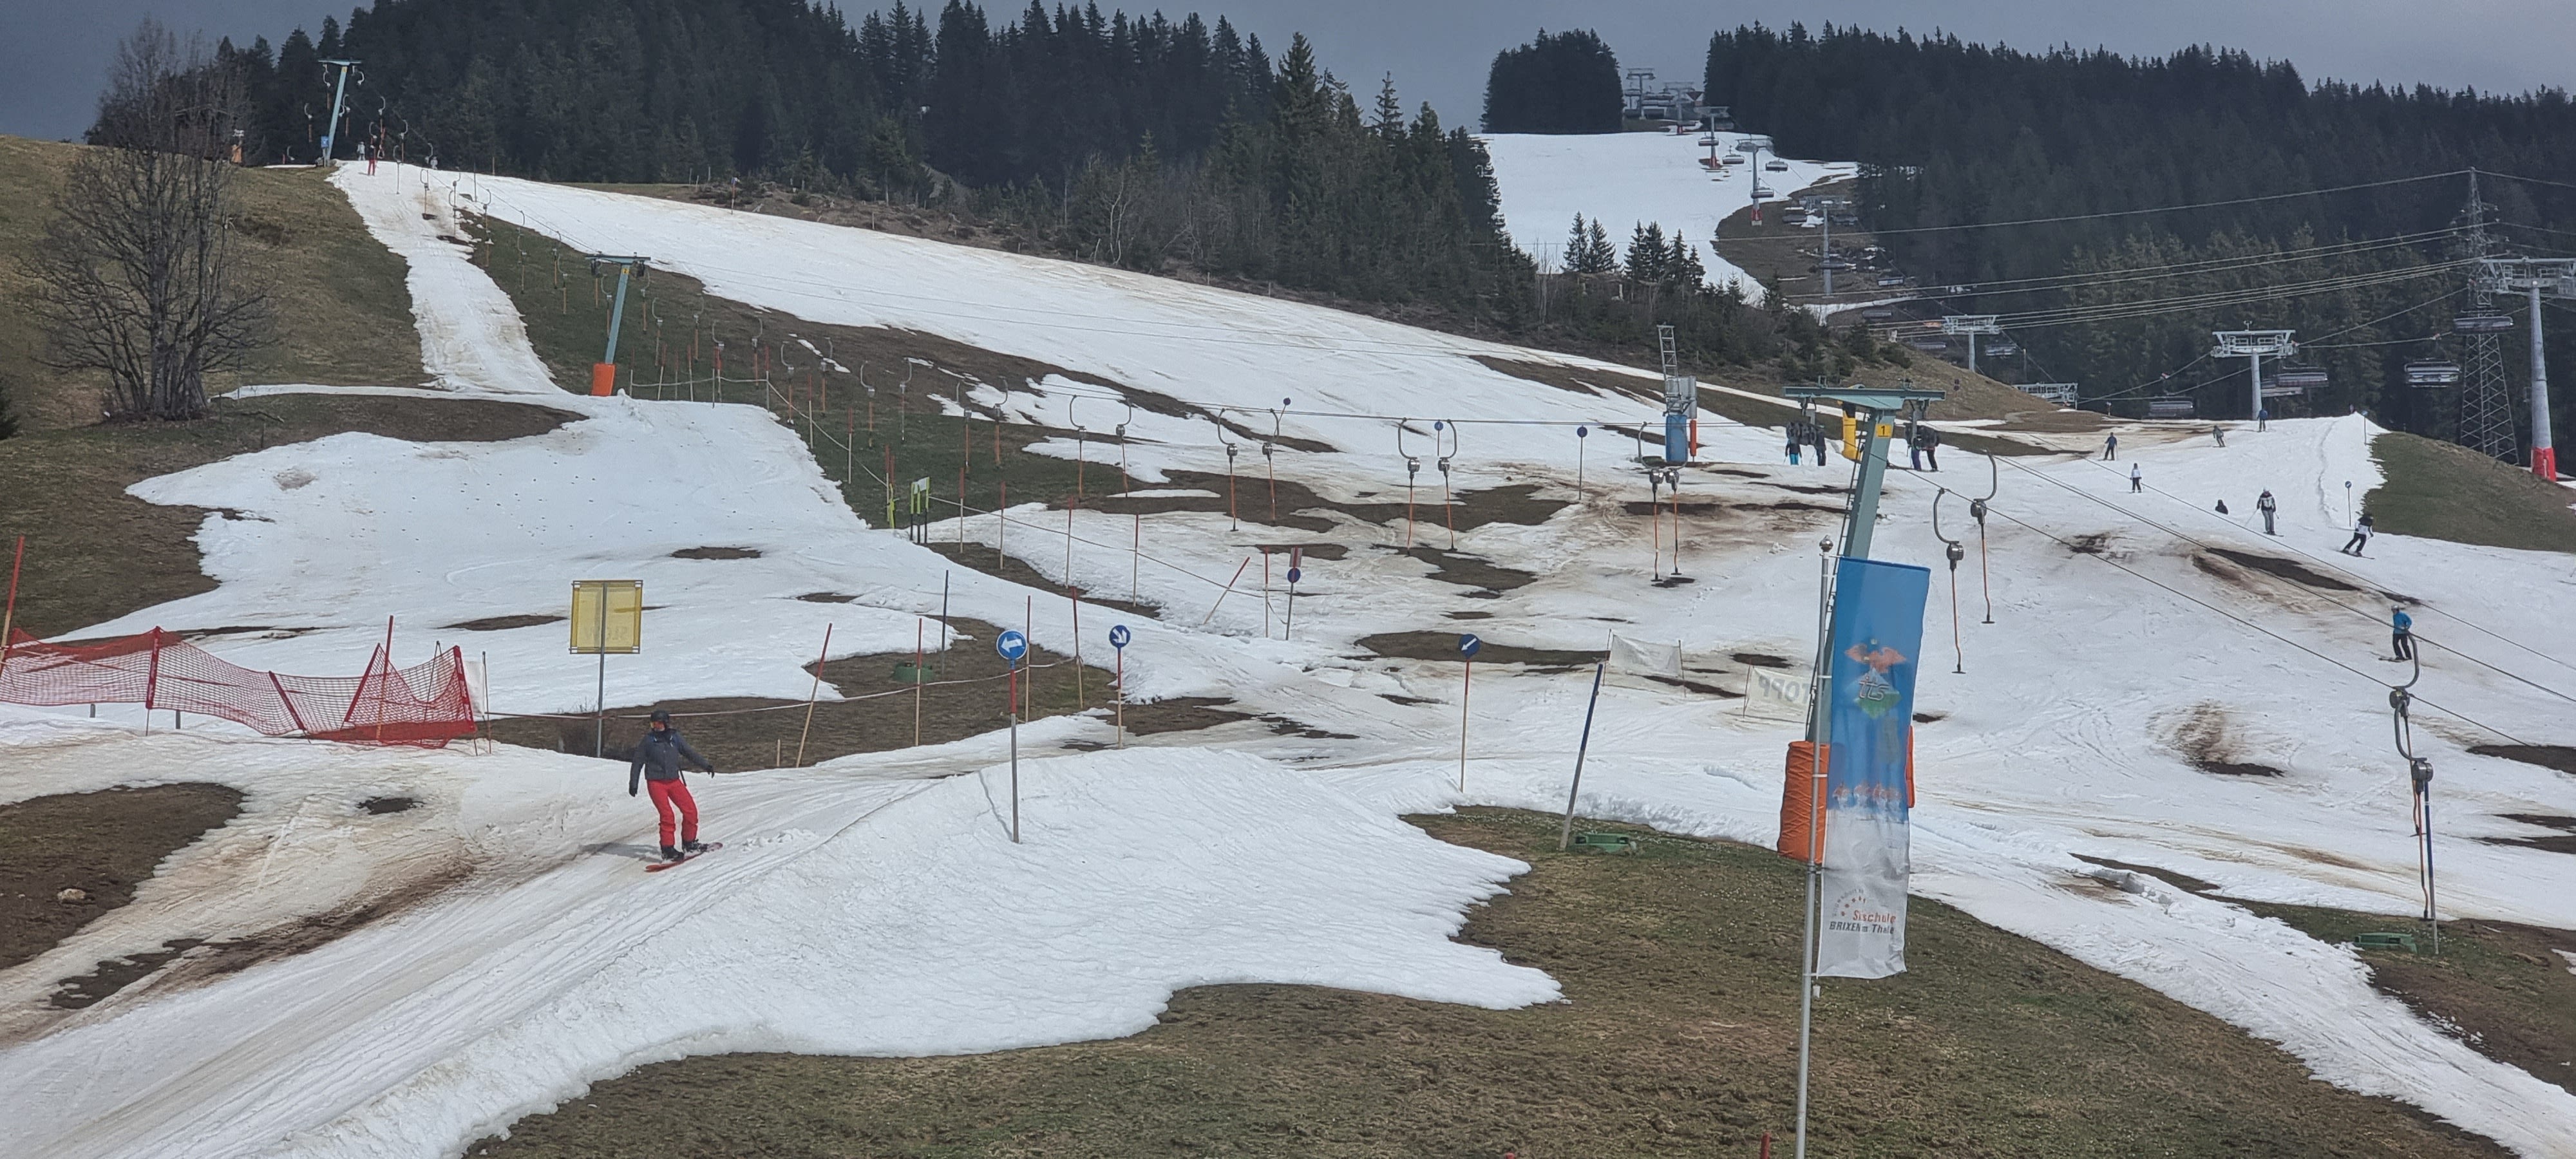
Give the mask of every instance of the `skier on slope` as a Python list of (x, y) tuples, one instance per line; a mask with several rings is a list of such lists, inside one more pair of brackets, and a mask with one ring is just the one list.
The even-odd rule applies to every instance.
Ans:
[(2106, 462), (2115, 458), (2118, 441), (2116, 433), (2106, 435), (2102, 457)]
[(1937, 451), (1942, 442), (1942, 437), (1936, 428), (1926, 425), (1919, 428), (1917, 438), (1921, 454), (1929, 464), (1932, 471), (1938, 472)]
[(2337, 550), (2357, 557), (2362, 556), (2368, 540), (2375, 530), (2375, 522), (2373, 516), (2365, 511), (2360, 517), (2347, 544)]
[[(669, 711), (657, 709), (650, 714), (647, 734), (635, 747), (630, 769), (630, 796), (637, 795), (639, 778), (648, 786), (659, 817), (660, 852), (665, 861), (677, 861), (704, 849), (697, 839), (698, 810), (683, 780), (683, 757), (712, 776), (716, 768), (671, 727)], [(675, 808), (678, 815), (678, 844), (674, 844)]]
[(2392, 640), (2393, 660), (2402, 661), (2413, 659), (2415, 655), (2415, 642), (2411, 633), (2412, 619), (2400, 605), (2392, 608)]
[(2130, 479), (2132, 493), (2143, 493), (2143, 486), (2142, 473), (2139, 464), (2133, 463)]
[(2263, 520), (2265, 535), (2276, 535), (2275, 522), (2277, 510), (2277, 501), (2267, 488), (2258, 497), (2256, 507)]

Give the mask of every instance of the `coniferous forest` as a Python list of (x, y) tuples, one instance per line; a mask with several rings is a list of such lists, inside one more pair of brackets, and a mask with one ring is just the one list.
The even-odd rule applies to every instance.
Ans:
[(1624, 110), (1619, 67), (1614, 53), (1594, 32), (1580, 30), (1554, 34), (1541, 31), (1531, 43), (1500, 51), (1490, 67), (1482, 121), (1487, 132), (1568, 134), (1617, 132), (1622, 128)]
[[(1391, 76), (1355, 88), (1333, 75), (1301, 36), (1277, 51), (1225, 22), (1032, 4), (1008, 21), (959, 0), (933, 14), (901, 4), (857, 18), (794, 0), (381, 0), (309, 35), (222, 48), (254, 96), (247, 143), (254, 160), (311, 160), (330, 106), (323, 58), (361, 61), (339, 154), (370, 138), (401, 159), (555, 180), (610, 182), (762, 181), (848, 196), (937, 203), (1007, 227), (1039, 250), (1134, 269), (1244, 280), (1414, 311), (1418, 321), (1630, 355), (1653, 348), (1654, 324), (1675, 324), (1685, 356), (1700, 365), (1745, 365), (1785, 353), (1822, 366), (1847, 365), (1875, 347), (1828, 348), (1819, 326), (1696, 284), (1693, 247), (1676, 238), (1616, 287), (1539, 271), (1501, 228), (1498, 193), (1483, 144), (1424, 105), (1407, 109)], [(1619, 111), (1615, 63), (1589, 33), (1544, 38), (1553, 56), (1598, 57), (1584, 84), (1615, 130)]]
[[(2242, 413), (2244, 361), (2204, 359), (2214, 328), (2295, 327), (2334, 384), (2294, 408), (2300, 413), (2337, 413), (2358, 405), (2405, 429), (2449, 435), (2448, 393), (2404, 386), (2405, 361), (2458, 354), (2455, 342), (2432, 340), (2465, 305), (2464, 270), (2435, 268), (2465, 257), (2466, 168), (2478, 167), (2496, 252), (2546, 256), (2576, 252), (2576, 188), (2494, 177), (2498, 173), (2576, 184), (2576, 104), (2556, 90), (2518, 96), (2307, 82), (2292, 65), (2199, 46), (2154, 59), (2067, 49), (2031, 54), (1952, 38), (1792, 26), (1784, 32), (1752, 25), (1713, 35), (1707, 58), (1708, 97), (1797, 156), (1861, 160), (1862, 215), (1901, 266), (1927, 284), (1977, 287), (1944, 303), (1953, 312), (2009, 315), (2073, 307), (2106, 307), (2089, 322), (2041, 325), (2014, 334), (2033, 357), (2033, 377), (2084, 382), (2086, 398), (2198, 393), (2206, 413)], [(2107, 309), (2111, 304), (2295, 284), (2326, 288), (2294, 297), (2156, 314)], [(2179, 213), (2097, 217), (2007, 228), (1943, 228), (1957, 224), (2065, 217), (2342, 189)], [(2527, 366), (2519, 336), (2504, 344), (2517, 382)], [(2576, 420), (2576, 400), (2559, 395), (2560, 423)], [(2551, 308), (2561, 335), (2576, 319)]]

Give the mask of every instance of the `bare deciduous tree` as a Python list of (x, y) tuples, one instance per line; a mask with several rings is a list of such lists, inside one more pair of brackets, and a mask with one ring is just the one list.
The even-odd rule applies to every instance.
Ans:
[(109, 379), (108, 416), (121, 419), (186, 419), (205, 413), (207, 374), (235, 368), (267, 338), (267, 300), (241, 273), (233, 245), (231, 137), (243, 111), (239, 78), (217, 63), (198, 37), (182, 42), (149, 18), (117, 49), (88, 148), (74, 161), (32, 265), (41, 289), (38, 311), (49, 341), (46, 362), (57, 369), (102, 371)]

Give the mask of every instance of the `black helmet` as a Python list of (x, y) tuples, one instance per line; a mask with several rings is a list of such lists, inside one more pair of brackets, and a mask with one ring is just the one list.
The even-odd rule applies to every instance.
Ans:
[(648, 721), (652, 723), (658, 723), (669, 724), (672, 715), (666, 710), (656, 709), (649, 714)]

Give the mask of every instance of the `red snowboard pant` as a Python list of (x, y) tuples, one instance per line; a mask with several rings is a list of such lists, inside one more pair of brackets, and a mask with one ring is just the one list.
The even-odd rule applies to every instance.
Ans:
[(647, 780), (646, 785), (660, 817), (660, 844), (666, 848), (680, 844), (674, 840), (674, 815), (676, 806), (678, 821), (678, 833), (683, 841), (696, 841), (698, 821), (698, 808), (683, 779)]

